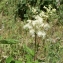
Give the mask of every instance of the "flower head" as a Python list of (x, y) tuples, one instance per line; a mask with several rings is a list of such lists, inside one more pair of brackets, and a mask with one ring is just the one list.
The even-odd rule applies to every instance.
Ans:
[(52, 12), (56, 12), (56, 9), (52, 9)]
[(33, 35), (35, 34), (35, 30), (34, 29), (30, 29), (29, 32), (32, 36)]
[(39, 15), (42, 17), (47, 17), (48, 19), (48, 17), (43, 10)]
[[(45, 22), (43, 21), (47, 19), (43, 19), (49, 17), (45, 14), (46, 13), (42, 11), (40, 14), (36, 15), (34, 15), (35, 20), (27, 20), (27, 24), (25, 26), (24, 24), (24, 29), (28, 28), (30, 35), (32, 35), (32, 37), (35, 37), (35, 33), (36, 33), (38, 37), (42, 37), (45, 38), (46, 34), (46, 29), (47, 31), (49, 27), (50, 28), (49, 24), (47, 23), (43, 23)], [(51, 10), (47, 8), (48, 12)], [(46, 7), (45, 6), (45, 8), (46, 8)], [(36, 11), (36, 10), (35, 9), (35, 11)]]
[(44, 20), (38, 15), (34, 17), (36, 18), (35, 19), (41, 22)]
[(32, 27), (32, 25), (31, 27), (29, 23), (23, 26), (25, 27), (22, 28), (27, 29), (25, 28), (31, 29)]
[(38, 10), (36, 8), (32, 7), (32, 12), (34, 13)]
[(38, 37), (41, 37), (42, 36), (42, 32), (40, 31), (37, 32)]
[(38, 37), (43, 37), (44, 38), (46, 34), (44, 31), (38, 31), (37, 33)]
[(31, 20), (27, 20), (28, 23), (31, 23), (33, 21)]
[(35, 21), (32, 21), (32, 25), (35, 26), (36, 26), (37, 22), (37, 20), (33, 20)]
[(49, 24), (47, 23), (45, 24), (44, 25), (44, 29), (47, 30), (50, 28)]

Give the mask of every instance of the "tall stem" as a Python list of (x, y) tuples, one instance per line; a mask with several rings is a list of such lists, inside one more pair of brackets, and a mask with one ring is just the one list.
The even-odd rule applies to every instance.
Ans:
[(35, 52), (34, 61), (36, 60), (36, 56), (37, 48), (36, 50), (37, 46), (37, 36), (35, 32)]
[(36, 41), (37, 37), (36, 33), (35, 32), (35, 50), (36, 52), (37, 40)]

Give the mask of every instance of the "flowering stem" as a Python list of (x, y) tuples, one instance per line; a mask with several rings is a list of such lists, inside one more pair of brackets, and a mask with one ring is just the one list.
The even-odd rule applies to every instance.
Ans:
[(43, 46), (44, 58), (46, 55), (46, 49), (44, 48), (45, 46), (45, 40), (43, 40)]
[(37, 36), (35, 32), (35, 50), (36, 52), (36, 48), (37, 42), (36, 44), (37, 40), (36, 41)]
[(34, 61), (36, 60), (36, 56), (37, 48), (36, 50), (37, 44), (37, 39), (36, 41), (37, 37), (37, 34), (35, 32), (35, 52)]

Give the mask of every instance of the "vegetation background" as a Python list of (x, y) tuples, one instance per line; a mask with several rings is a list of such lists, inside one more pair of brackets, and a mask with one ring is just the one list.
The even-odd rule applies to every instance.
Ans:
[[(0, 63), (63, 63), (63, 0), (0, 0)], [(44, 11), (46, 14), (46, 9), (42, 8), (45, 6), (48, 8), (49, 5), (51, 5), (53, 10), (54, 7), (56, 9), (56, 13), (54, 13), (50, 16), (49, 17), (47, 20), (48, 24), (49, 23), (51, 27), (47, 32), (47, 35), (45, 39), (44, 39), (37, 37), (36, 38), (37, 42), (41, 42), (39, 43), (39, 47), (38, 45), (36, 48), (38, 47), (38, 51), (36, 52), (35, 50), (35, 38), (31, 37), (29, 33), (28, 34), (28, 30), (24, 30), (23, 27), (27, 22), (28, 19), (34, 20), (33, 15), (35, 15), (37, 14), (32, 12), (32, 7), (37, 8), (38, 15), (41, 11)]]

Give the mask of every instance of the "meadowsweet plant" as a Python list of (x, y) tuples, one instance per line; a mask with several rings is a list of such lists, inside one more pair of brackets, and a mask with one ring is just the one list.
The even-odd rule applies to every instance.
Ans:
[[(50, 25), (47, 23), (47, 20), (49, 17), (51, 15), (56, 12), (56, 9), (52, 9), (51, 5), (50, 4), (48, 8), (44, 6), (45, 9), (46, 9), (46, 12), (43, 11), (40, 11), (40, 13), (37, 12), (36, 8), (34, 9), (34, 8), (32, 8), (32, 11), (34, 11), (33, 13), (36, 13), (37, 12), (37, 14), (35, 14), (33, 16), (34, 17), (34, 20), (30, 20), (31, 19), (27, 20), (27, 23), (24, 25), (24, 27), (22, 28), (27, 29), (29, 31), (29, 33), (32, 37), (35, 37), (35, 48), (36, 50), (35, 51), (37, 51), (38, 48), (37, 48), (37, 44), (39, 44), (39, 43), (36, 43), (37, 41), (36, 37), (39, 37), (39, 38), (42, 37), (42, 39), (45, 39), (47, 33), (47, 31), (50, 28)], [(36, 49), (37, 48), (37, 49)]]
[[(36, 53), (38, 49), (37, 45), (38, 45), (36, 37), (42, 37), (44, 40), (46, 36), (46, 32), (50, 27), (50, 25), (46, 22), (48, 17), (45, 13), (46, 12), (41, 11), (39, 14), (35, 15), (33, 15), (34, 19), (35, 20), (29, 20), (31, 19), (27, 20), (27, 22), (24, 26), (24, 27), (22, 28), (27, 29), (29, 30), (29, 34), (33, 37), (35, 37), (35, 51)], [(35, 13), (36, 11), (37, 10), (33, 8), (32, 11), (33, 9)], [(36, 59), (36, 58), (37, 57), (33, 58)], [(35, 55), (36, 57), (36, 54)]]

